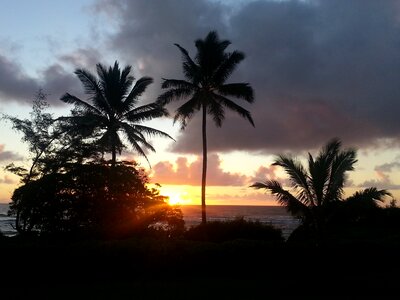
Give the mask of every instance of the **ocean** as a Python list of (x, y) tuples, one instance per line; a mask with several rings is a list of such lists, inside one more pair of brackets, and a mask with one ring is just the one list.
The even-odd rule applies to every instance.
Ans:
[(15, 234), (16, 232), (14, 228), (13, 229), (14, 220), (16, 220), (12, 217), (7, 216), (7, 212), (9, 207), (8, 204), (6, 204), (0, 203), (0, 230), (3, 234), (7, 236), (11, 236)]
[[(284, 237), (287, 238), (294, 229), (299, 225), (299, 221), (288, 214), (283, 207), (275, 206), (239, 206), (217, 205), (209, 205), (207, 208), (207, 219), (210, 221), (223, 221), (233, 219), (237, 217), (242, 217), (247, 220), (257, 220), (263, 223), (270, 224), (281, 229)], [(195, 225), (200, 224), (201, 220), (201, 206), (197, 205), (180, 206), (183, 213), (186, 226), (189, 227)], [(0, 230), (4, 235), (11, 236), (16, 233), (13, 227), (14, 218), (7, 216), (8, 204), (0, 204)]]

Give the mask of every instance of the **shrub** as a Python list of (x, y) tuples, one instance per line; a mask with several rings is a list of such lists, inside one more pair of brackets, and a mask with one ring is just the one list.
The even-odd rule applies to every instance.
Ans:
[(281, 230), (273, 227), (272, 225), (262, 223), (258, 221), (245, 220), (242, 216), (235, 219), (223, 222), (219, 221), (212, 221), (189, 228), (185, 234), (185, 238), (192, 240), (219, 242), (238, 239), (259, 240), (281, 242), (284, 240)]

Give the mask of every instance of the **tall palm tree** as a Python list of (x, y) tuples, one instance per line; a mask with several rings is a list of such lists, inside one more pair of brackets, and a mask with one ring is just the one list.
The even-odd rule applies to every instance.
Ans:
[(153, 79), (149, 77), (142, 77), (133, 85), (135, 79), (131, 74), (131, 66), (127, 66), (121, 71), (117, 60), (112, 67), (107, 68), (100, 63), (96, 65), (98, 78), (86, 69), (77, 69), (75, 72), (81, 82), (88, 97), (87, 101), (81, 99), (68, 93), (64, 94), (61, 98), (63, 102), (74, 104), (73, 116), (67, 119), (77, 128), (82, 132), (86, 132), (86, 136), (94, 139), (104, 152), (111, 152), (112, 156), (112, 165), (116, 165), (116, 154), (121, 152), (125, 145), (120, 136), (121, 132), (129, 143), (138, 154), (143, 156), (147, 159), (144, 148), (154, 152), (155, 150), (151, 144), (146, 140), (145, 135), (167, 137), (172, 139), (167, 133), (147, 126), (142, 125), (142, 122), (151, 119), (168, 115), (166, 109), (158, 103), (153, 103), (137, 106), (139, 97), (143, 94), (149, 84), (153, 83)]
[(206, 196), (207, 150), (207, 140), (206, 127), (207, 113), (211, 116), (217, 126), (221, 126), (225, 116), (225, 107), (237, 113), (242, 117), (246, 119), (254, 126), (253, 120), (249, 111), (240, 106), (227, 97), (234, 97), (252, 103), (254, 100), (253, 90), (248, 83), (225, 83), (237, 66), (244, 58), (244, 54), (238, 51), (226, 52), (226, 49), (231, 43), (227, 40), (220, 41), (216, 32), (210, 31), (204, 40), (199, 39), (194, 42), (197, 49), (197, 53), (194, 59), (190, 58), (188, 51), (179, 45), (175, 44), (181, 52), (183, 60), (183, 73), (187, 80), (169, 79), (164, 79), (162, 85), (162, 89), (169, 89), (159, 96), (158, 101), (161, 105), (165, 105), (175, 100), (185, 99), (187, 101), (177, 109), (174, 118), (174, 122), (180, 121), (182, 130), (186, 127), (187, 123), (193, 116), (196, 111), (202, 111), (202, 135), (203, 151), (202, 184), (201, 198), (202, 204), (202, 222), (206, 224)]
[(361, 200), (368, 205), (377, 201), (382, 201), (385, 196), (390, 195), (386, 190), (378, 190), (375, 188), (370, 188), (357, 192), (349, 198), (344, 199), (344, 188), (346, 177), (346, 172), (354, 170), (354, 165), (357, 161), (356, 156), (356, 151), (352, 149), (341, 150), (341, 142), (337, 139), (333, 139), (323, 148), (315, 159), (310, 153), (308, 156), (308, 170), (296, 159), (292, 157), (284, 155), (279, 155), (273, 164), (274, 165), (283, 167), (289, 178), (291, 190), (286, 190), (277, 180), (267, 180), (264, 182), (256, 182), (251, 187), (258, 189), (265, 189), (271, 192), (276, 197), (279, 204), (285, 206), (288, 212), (302, 220), (303, 225), (310, 226), (319, 238), (323, 234), (325, 226), (334, 212), (333, 208), (347, 199), (349, 203), (357, 203)]

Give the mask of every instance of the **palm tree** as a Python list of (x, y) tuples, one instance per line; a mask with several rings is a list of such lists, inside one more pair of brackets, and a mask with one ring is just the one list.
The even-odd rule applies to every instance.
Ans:
[(217, 33), (211, 30), (204, 40), (199, 39), (194, 42), (197, 49), (197, 53), (194, 59), (190, 58), (188, 51), (179, 45), (175, 44), (181, 52), (183, 60), (183, 72), (186, 80), (170, 79), (163, 79), (162, 88), (169, 90), (160, 95), (157, 102), (161, 105), (165, 105), (175, 100), (185, 99), (187, 101), (177, 109), (174, 118), (174, 122), (180, 121), (182, 130), (186, 127), (187, 123), (193, 116), (196, 111), (202, 111), (202, 132), (203, 154), (202, 179), (202, 190), (201, 194), (202, 208), (202, 223), (206, 223), (206, 202), (205, 198), (207, 165), (207, 150), (206, 117), (209, 113), (217, 126), (221, 126), (225, 116), (225, 107), (237, 113), (242, 117), (246, 119), (254, 126), (253, 120), (249, 111), (240, 106), (227, 97), (234, 97), (252, 103), (254, 100), (253, 90), (248, 83), (225, 83), (228, 78), (244, 58), (244, 54), (238, 51), (226, 52), (226, 48), (231, 44), (228, 40), (219, 40)]
[(96, 65), (98, 78), (86, 69), (78, 69), (74, 72), (82, 83), (88, 97), (87, 101), (82, 100), (68, 93), (64, 94), (61, 98), (63, 102), (74, 104), (73, 116), (65, 119), (71, 122), (81, 133), (85, 132), (86, 136), (93, 139), (101, 148), (103, 152), (111, 152), (112, 156), (112, 166), (116, 165), (116, 154), (121, 152), (125, 146), (120, 136), (122, 132), (129, 143), (138, 154), (147, 157), (143, 148), (150, 150), (154, 152), (155, 150), (151, 144), (147, 142), (145, 135), (167, 137), (172, 139), (167, 133), (141, 124), (144, 121), (168, 115), (166, 109), (158, 103), (153, 103), (137, 106), (139, 97), (143, 94), (149, 84), (153, 83), (153, 79), (149, 77), (141, 77), (133, 86), (134, 78), (131, 74), (131, 66), (126, 66), (121, 72), (117, 60), (112, 67), (107, 68), (100, 63)]
[(286, 190), (277, 180), (267, 180), (264, 182), (256, 182), (251, 187), (258, 189), (265, 189), (271, 192), (276, 197), (279, 204), (285, 206), (288, 212), (302, 220), (303, 225), (308, 226), (316, 233), (317, 238), (322, 236), (326, 225), (331, 217), (334, 217), (335, 209), (341, 204), (345, 202), (349, 204), (356, 203), (363, 201), (366, 205), (370, 205), (376, 201), (383, 201), (384, 196), (391, 195), (385, 190), (378, 190), (375, 188), (370, 188), (357, 192), (349, 198), (344, 199), (344, 188), (346, 177), (346, 172), (354, 170), (354, 165), (357, 161), (356, 156), (356, 151), (352, 149), (341, 150), (341, 142), (337, 139), (333, 139), (323, 148), (315, 159), (310, 153), (308, 156), (308, 170), (296, 159), (292, 157), (284, 155), (279, 155), (273, 164), (274, 165), (283, 167), (289, 178), (291, 190)]

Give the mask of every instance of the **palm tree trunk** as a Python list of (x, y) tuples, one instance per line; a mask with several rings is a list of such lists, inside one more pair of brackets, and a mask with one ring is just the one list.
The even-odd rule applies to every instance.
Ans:
[(112, 167), (115, 167), (116, 161), (116, 148), (114, 144), (112, 147), (112, 162), (111, 160)]
[(207, 168), (207, 146), (206, 125), (206, 107), (207, 106), (203, 105), (202, 132), (203, 152), (203, 158), (202, 179), (202, 189), (201, 194), (202, 214), (202, 224), (206, 223), (206, 178)]

